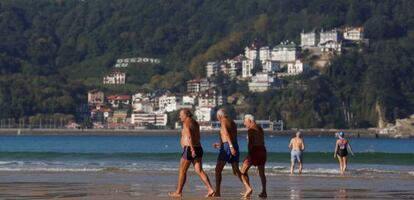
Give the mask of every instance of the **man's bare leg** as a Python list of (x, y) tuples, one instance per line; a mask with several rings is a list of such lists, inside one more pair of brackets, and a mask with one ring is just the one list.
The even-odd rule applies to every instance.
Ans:
[(303, 165), (302, 161), (299, 161), (299, 174), (301, 174), (302, 173)]
[(222, 175), (222, 171), (226, 163), (227, 162), (218, 160), (216, 165), (215, 172), (215, 176), (216, 188), (214, 196), (219, 197), (221, 196), (221, 187)]
[[(235, 162), (231, 163), (233, 171), (233, 174), (237, 176), (243, 184), (245, 188), (246, 193), (245, 193), (244, 197), (248, 197), (251, 195), (252, 191), (251, 187), (250, 186), (246, 181), (242, 179), (242, 173), (241, 173), (239, 168), (239, 164), (238, 162)], [(247, 196), (246, 195), (247, 193)]]
[(252, 189), (249, 181), (248, 170), (250, 169), (251, 165), (249, 163), (245, 162), (244, 161), (241, 171), (241, 176), (242, 182), (247, 184), (250, 189), (251, 190), (246, 190), (244, 194), (243, 192), (242, 195), (244, 197), (249, 197), (252, 193)]
[(186, 175), (189, 167), (191, 163), (191, 161), (183, 159), (181, 159), (180, 162), (179, 176), (178, 177), (177, 190), (174, 192), (170, 192), (169, 195), (171, 197), (181, 197), (182, 195), (182, 193), (183, 187), (186, 181)]
[(207, 175), (204, 171), (202, 167), (202, 160), (200, 157), (199, 159), (195, 159), (193, 163), (195, 171), (199, 176), (207, 188), (208, 192), (206, 196), (206, 197), (210, 197), (214, 195), (214, 191), (212, 187), (209, 179)]
[(258, 196), (262, 198), (267, 198), (266, 181), (265, 170), (265, 166), (263, 165), (259, 165), (258, 167), (259, 175), (261, 180), (262, 186), (262, 191)]
[(295, 161), (293, 161), (295, 160), (291, 161), (290, 174), (293, 175), (295, 165)]

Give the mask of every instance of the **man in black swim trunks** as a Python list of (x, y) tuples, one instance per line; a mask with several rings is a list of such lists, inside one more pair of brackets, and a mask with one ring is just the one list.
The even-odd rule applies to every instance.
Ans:
[(187, 171), (190, 165), (193, 164), (195, 171), (200, 177), (203, 182), (206, 186), (208, 191), (206, 197), (210, 197), (214, 195), (214, 191), (212, 187), (208, 177), (204, 171), (202, 167), (202, 162), (203, 150), (201, 146), (200, 139), (200, 132), (199, 125), (192, 117), (192, 112), (188, 109), (182, 109), (180, 112), (180, 119), (183, 123), (183, 127), (181, 133), (181, 144), (183, 151), (180, 162), (180, 165), (178, 181), (177, 190), (174, 192), (169, 193), (169, 196), (174, 197), (181, 197), (184, 184), (185, 184)]

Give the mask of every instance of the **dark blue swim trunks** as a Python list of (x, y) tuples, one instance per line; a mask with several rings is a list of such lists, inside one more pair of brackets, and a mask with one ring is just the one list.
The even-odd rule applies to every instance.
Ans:
[(226, 141), (220, 148), (218, 158), (217, 160), (222, 161), (224, 161), (230, 163), (239, 162), (239, 147), (237, 143), (235, 143), (234, 142), (233, 147), (237, 152), (237, 153), (234, 157), (231, 153), (230, 147), (228, 143)]

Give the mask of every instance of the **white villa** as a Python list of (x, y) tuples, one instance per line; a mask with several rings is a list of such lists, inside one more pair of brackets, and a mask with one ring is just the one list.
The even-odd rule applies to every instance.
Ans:
[(343, 31), (343, 35), (344, 39), (354, 41), (362, 41), (364, 38), (364, 28), (362, 27), (346, 27)]
[(209, 122), (213, 120), (213, 116), (215, 112), (215, 109), (211, 107), (197, 107), (195, 113), (196, 118), (198, 122)]
[(145, 126), (149, 125), (160, 126), (166, 126), (168, 121), (168, 115), (165, 113), (159, 112), (155, 112), (147, 113), (139, 111), (134, 111), (131, 115), (131, 123), (140, 126)]
[(182, 97), (177, 96), (173, 95), (164, 95), (160, 97), (159, 98), (159, 105), (158, 107), (160, 111), (165, 112), (170, 112), (175, 111), (180, 109), (180, 106), (182, 101)]
[(275, 61), (286, 62), (293, 62), (297, 59), (299, 55), (299, 51), (296, 44), (294, 42), (284, 41), (286, 42), (281, 42), (279, 45), (275, 46), (271, 52), (271, 60)]
[(126, 74), (122, 72), (114, 71), (116, 72), (113, 72), (103, 78), (103, 84), (125, 84), (126, 80)]
[(310, 68), (308, 64), (304, 63), (300, 60), (296, 60), (295, 63), (288, 63), (287, 68), (288, 69), (287, 71), (288, 75), (297, 75), (301, 73), (302, 73)]
[(267, 73), (257, 73), (254, 77), (253, 75), (251, 82), (248, 83), (249, 89), (249, 91), (254, 92), (262, 92), (266, 91), (272, 87), (274, 83), (274, 78)]
[(301, 46), (302, 48), (315, 47), (319, 44), (319, 38), (320, 40), (319, 34), (314, 29), (313, 31), (306, 33), (303, 30), (301, 33)]
[(321, 30), (320, 35), (320, 42), (318, 43), (322, 44), (325, 43), (329, 41), (340, 42), (341, 40), (341, 36), (338, 30), (336, 29), (335, 29), (327, 31)]

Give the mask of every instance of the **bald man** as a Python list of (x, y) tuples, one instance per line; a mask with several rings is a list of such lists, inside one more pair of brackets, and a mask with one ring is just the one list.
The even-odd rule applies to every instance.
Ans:
[(237, 127), (234, 121), (230, 119), (224, 109), (219, 109), (217, 112), (217, 118), (221, 125), (219, 143), (212, 144), (215, 148), (219, 149), (219, 153), (215, 170), (216, 176), (216, 187), (215, 196), (221, 196), (221, 191), (222, 171), (227, 162), (232, 164), (233, 174), (238, 177), (240, 181), (244, 184), (246, 191), (251, 189), (245, 180), (242, 180), (242, 175), (239, 168), (239, 147), (237, 141)]

